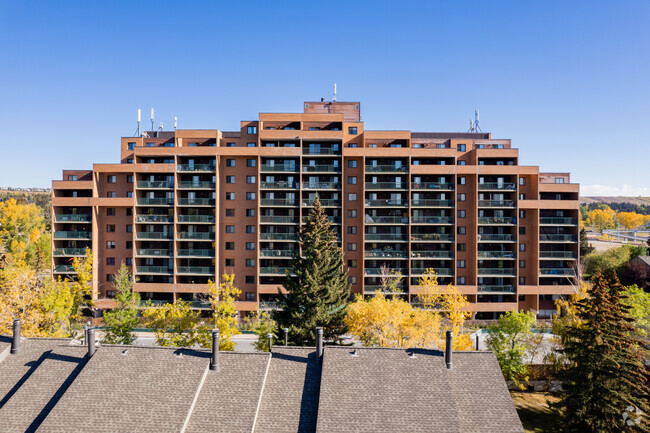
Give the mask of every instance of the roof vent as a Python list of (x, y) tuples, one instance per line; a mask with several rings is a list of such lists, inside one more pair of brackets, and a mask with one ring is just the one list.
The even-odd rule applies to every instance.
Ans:
[(86, 332), (86, 338), (88, 350), (88, 358), (91, 358), (94, 354), (96, 350), (95, 337), (95, 329), (89, 326)]
[(322, 358), (323, 354), (323, 328), (321, 327), (317, 327), (316, 330), (316, 350), (318, 358)]
[(269, 352), (272, 352), (273, 336), (272, 332), (267, 334), (268, 344)]
[(123, 356), (126, 356), (128, 353), (128, 348), (127, 350), (123, 350), (122, 353)]
[(453, 340), (452, 331), (448, 330), (446, 334), (445, 360), (447, 368), (447, 369), (452, 370), (452, 360)]
[(359, 355), (358, 356), (358, 352), (355, 348), (355, 350), (351, 352), (351, 356), (354, 357), (358, 357)]
[(20, 352), (21, 324), (21, 319), (14, 319), (13, 324), (13, 335), (10, 353), (13, 354), (17, 354)]
[(216, 329), (212, 331), (212, 349), (211, 358), (210, 362), (209, 369), (213, 371), (219, 371), (219, 355), (220, 337), (219, 330)]
[(415, 359), (417, 358), (414, 352), (410, 352), (412, 353), (409, 353), (409, 358), (411, 359)]

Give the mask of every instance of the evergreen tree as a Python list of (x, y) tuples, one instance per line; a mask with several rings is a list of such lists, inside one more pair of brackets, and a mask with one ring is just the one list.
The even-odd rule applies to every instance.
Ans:
[[(642, 413), (648, 414), (647, 403), (640, 397), (645, 391), (645, 370), (641, 360), (642, 344), (636, 338), (628, 306), (621, 302), (624, 289), (614, 273), (609, 280), (598, 271), (594, 276), (589, 296), (577, 302), (576, 306), (580, 324), (569, 327), (566, 333), (563, 352), (569, 361), (568, 367), (561, 375), (563, 391), (560, 401), (555, 405), (564, 419), (562, 431), (579, 432), (608, 432), (649, 431), (647, 419), (640, 420), (636, 412), (637, 407)], [(623, 416), (623, 412), (628, 412), (627, 420)], [(628, 411), (628, 407), (634, 407), (633, 411)]]
[(284, 287), (289, 294), (280, 297), (280, 310), (275, 315), (278, 325), (278, 329), (289, 328), (289, 342), (296, 345), (315, 345), (315, 328), (321, 325), (324, 329), (324, 337), (330, 339), (340, 336), (345, 330), (343, 322), (345, 315), (345, 309), (350, 293), (347, 281), (347, 270), (343, 271), (343, 253), (337, 242), (337, 237), (316, 195), (307, 223), (302, 226), (299, 233), (299, 244), (300, 250), (295, 253), (291, 263), (291, 268), (296, 275), (285, 277)]
[(116, 295), (117, 307), (104, 313), (104, 320), (108, 328), (103, 341), (108, 344), (124, 344), (129, 345), (133, 343), (137, 338), (133, 332), (138, 323), (138, 314), (140, 301), (140, 297), (138, 293), (132, 291), (133, 281), (128, 269), (123, 263), (117, 272), (113, 277), (113, 286), (117, 292)]
[(580, 254), (581, 258), (594, 251), (595, 249), (588, 241), (585, 229), (583, 227), (580, 231)]

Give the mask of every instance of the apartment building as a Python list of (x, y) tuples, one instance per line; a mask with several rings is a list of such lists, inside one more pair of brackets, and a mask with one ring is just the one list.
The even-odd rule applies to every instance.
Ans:
[(352, 293), (371, 295), (380, 287), (382, 273), (399, 271), (403, 277), (400, 291), (412, 302), (417, 303), (418, 279), (428, 267), (436, 270), (441, 284), (454, 283), (468, 298), (475, 319), (493, 319), (506, 310), (526, 309), (548, 318), (556, 297), (573, 293), (572, 283), (578, 258), (579, 188), (566, 173), (540, 173), (538, 166), (519, 166), (518, 152), (508, 139), (493, 139), (489, 133), (444, 133), (365, 130), (358, 102), (304, 102), (302, 113), (260, 113), (258, 120), (242, 121), (237, 131), (205, 130), (154, 131), (121, 139), (120, 164), (94, 164), (92, 170), (63, 170), (63, 180), (52, 182), (53, 274), (74, 278), (71, 261), (89, 247), (94, 251), (93, 297), (101, 304), (115, 295), (110, 280), (122, 262), (132, 267), (137, 280), (134, 289), (157, 304), (181, 299), (194, 302), (196, 308), (204, 308), (201, 295), (207, 291), (207, 283), (223, 273), (235, 273), (237, 286), (243, 291), (237, 307), (242, 312), (273, 308), (297, 243), (297, 234), (317, 194), (341, 240)]

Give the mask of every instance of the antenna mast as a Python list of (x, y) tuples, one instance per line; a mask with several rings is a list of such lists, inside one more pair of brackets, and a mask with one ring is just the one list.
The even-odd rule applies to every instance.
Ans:
[(137, 112), (137, 128), (135, 136), (138, 137), (140, 137), (141, 133), (141, 109), (138, 109)]
[(468, 131), (468, 132), (473, 133), (481, 133), (482, 131), (479, 125), (479, 111), (477, 108), (475, 111), (475, 115), (474, 120), (470, 119), (470, 127)]
[(333, 96), (333, 102), (336, 102), (337, 100), (336, 93), (337, 95), (337, 85), (338, 84), (334, 83)]
[(174, 120), (174, 130), (178, 129), (177, 128), (177, 118), (175, 115)]
[(155, 131), (155, 111), (153, 107), (151, 109), (151, 131)]

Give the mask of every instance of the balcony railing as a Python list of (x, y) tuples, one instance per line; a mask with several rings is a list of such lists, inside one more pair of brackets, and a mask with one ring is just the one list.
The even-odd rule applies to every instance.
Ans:
[(203, 240), (212, 240), (215, 238), (215, 234), (212, 232), (186, 232), (182, 231), (178, 233), (179, 240), (180, 239)]
[(378, 233), (366, 233), (364, 239), (367, 241), (399, 241), (403, 242), (407, 241), (407, 236), (406, 234)]
[(272, 181), (274, 182), (260, 181), (260, 189), (298, 189), (299, 183), (291, 180), (291, 182), (287, 181)]
[(515, 207), (515, 201), (513, 200), (479, 200), (478, 202), (478, 206), (481, 207)]
[(173, 236), (171, 232), (136, 232), (136, 239), (159, 239), (170, 240), (174, 237)]
[(279, 198), (275, 199), (262, 198), (260, 201), (261, 206), (297, 206), (298, 203), (296, 199), (289, 199)]
[(394, 172), (406, 173), (408, 170), (408, 166), (399, 165), (401, 166), (393, 165), (366, 165), (366, 172), (378, 172), (380, 173), (387, 172), (385, 173)]
[(515, 257), (514, 252), (508, 251), (478, 251), (477, 255), (481, 260), (486, 258), (491, 259), (514, 259)]
[(174, 189), (174, 181), (137, 181), (137, 187), (141, 189)]
[(408, 224), (408, 217), (396, 216), (375, 216), (365, 215), (365, 225), (378, 224)]
[(476, 288), (478, 293), (515, 293), (516, 291), (514, 285), (480, 285)]
[(260, 240), (277, 241), (296, 241), (298, 238), (297, 234), (293, 233), (260, 233)]
[(297, 216), (273, 216), (263, 215), (259, 217), (261, 223), (279, 223), (277, 224), (283, 223), (298, 224), (299, 220)]
[(72, 265), (58, 265), (54, 267), (54, 272), (57, 273), (76, 273)]
[(183, 266), (178, 266), (176, 272), (179, 274), (187, 274), (210, 275), (214, 275), (214, 267), (205, 267)]
[(577, 242), (577, 236), (568, 234), (540, 234), (540, 241), (543, 242)]
[(178, 215), (177, 218), (179, 223), (215, 223), (215, 215)]
[(85, 256), (85, 248), (56, 248), (53, 252), (54, 257), (55, 256)]
[(425, 182), (411, 182), (411, 189), (423, 190), (421, 189), (428, 190), (454, 190), (454, 183), (447, 183)]
[(377, 199), (373, 200), (367, 199), (365, 200), (366, 206), (376, 207), (391, 206), (408, 207), (408, 200), (398, 200), (400, 199), (395, 200), (387, 199)]
[(438, 276), (449, 277), (454, 275), (453, 270), (452, 268), (437, 268), (428, 267), (424, 268), (411, 268), (411, 276), (420, 275), (424, 275), (425, 273), (428, 269), (432, 269)]
[[(326, 207), (337, 207), (341, 206), (341, 200), (339, 199), (320, 199), (321, 206)], [(305, 207), (312, 207), (313, 203), (313, 201), (303, 199), (301, 204)]]
[(341, 182), (302, 182), (302, 189), (312, 190), (333, 189), (341, 189)]
[(92, 218), (90, 215), (80, 214), (55, 214), (55, 222), (92, 222)]
[(426, 233), (411, 233), (411, 241), (421, 242), (422, 241), (445, 241), (454, 242), (454, 234)]
[(137, 198), (137, 204), (141, 206), (170, 206), (174, 204), (174, 198)]
[(200, 172), (198, 171), (207, 172), (215, 172), (215, 165), (211, 164), (179, 164), (177, 168), (177, 172)]
[(83, 231), (57, 231), (53, 233), (55, 239), (91, 239), (91, 233)]
[(574, 276), (576, 273), (574, 269), (568, 268), (540, 268), (540, 276)]
[(291, 267), (286, 267), (270, 266), (268, 267), (260, 267), (259, 270), (260, 275), (263, 274), (281, 275), (285, 275), (287, 272), (289, 273), (293, 272)]
[(262, 172), (282, 172), (297, 173), (300, 167), (296, 164), (280, 165), (271, 165), (263, 164), (260, 166)]
[(178, 198), (178, 206), (211, 206), (215, 205), (215, 199), (209, 198)]
[[(327, 216), (327, 219), (330, 223), (335, 224), (340, 224), (342, 220), (343, 219), (339, 216)], [(309, 216), (303, 216), (302, 218), (302, 222), (303, 224), (308, 222), (309, 218)]]
[(209, 249), (178, 249), (177, 252), (177, 257), (215, 257), (215, 250)]
[(136, 266), (136, 272), (139, 274), (172, 274), (174, 270), (166, 266)]
[[(364, 273), (365, 275), (374, 276), (378, 276), (382, 275), (382, 269), (380, 268), (366, 268), (364, 269)], [(387, 276), (393, 276), (389, 274), (399, 273), (403, 275), (407, 275), (408, 273), (408, 269), (406, 268), (390, 268), (390, 269), (385, 271), (385, 272), (389, 272)]]
[(289, 258), (293, 257), (294, 251), (295, 250), (287, 250), (265, 249), (261, 249), (260, 252), (260, 257), (285, 257)]
[(365, 251), (364, 257), (369, 258), (381, 258), (394, 259), (407, 258), (407, 252), (399, 250), (395, 251), (371, 250), (373, 251)]
[(562, 259), (577, 259), (577, 253), (570, 251), (539, 251), (539, 258)]
[(141, 223), (173, 223), (173, 217), (168, 215), (136, 215), (136, 222)]
[(412, 224), (453, 224), (453, 217), (431, 216), (414, 216), (410, 218)]
[(400, 190), (404, 189), (408, 189), (408, 184), (404, 182), (405, 183), (399, 182), (375, 182), (377, 183), (365, 182), (365, 186), (367, 190), (383, 190), (400, 189)]
[(411, 251), (411, 258), (452, 258), (452, 255), (450, 251)]
[(517, 191), (517, 185), (511, 182), (501, 183), (492, 182), (490, 183), (478, 183), (478, 190), (502, 190)]
[(136, 249), (136, 256), (146, 256), (167, 257), (171, 257), (172, 253), (173, 252), (169, 249)]
[(478, 242), (511, 242), (515, 241), (514, 235), (510, 234), (478, 234)]
[(329, 148), (325, 147), (315, 148), (304, 147), (303, 150), (303, 155), (340, 155), (341, 153), (341, 148)]
[(302, 170), (304, 172), (325, 172), (330, 173), (328, 172), (340, 173), (341, 171), (341, 166), (335, 165), (316, 165), (312, 166), (308, 165), (303, 165)]
[(485, 276), (487, 275), (510, 276), (516, 276), (516, 272), (514, 268), (488, 268), (478, 267), (477, 271), (477, 275)]
[(178, 181), (178, 189), (214, 189), (216, 184), (209, 181)]
[(447, 200), (425, 199), (411, 199), (411, 206), (416, 207), (454, 207), (454, 200)]
[(280, 305), (278, 302), (274, 301), (261, 301), (260, 300), (258, 309), (261, 310), (278, 310), (280, 309)]
[(484, 224), (505, 225), (512, 225), (516, 224), (516, 218), (512, 217), (478, 217), (478, 224)]
[(541, 225), (578, 225), (578, 218), (558, 217), (540, 217), (539, 221)]

